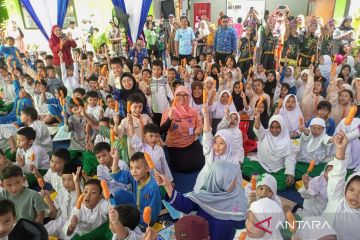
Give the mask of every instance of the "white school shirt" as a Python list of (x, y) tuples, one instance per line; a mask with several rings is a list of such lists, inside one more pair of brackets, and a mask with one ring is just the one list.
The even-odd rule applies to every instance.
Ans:
[(301, 187), (298, 191), (301, 195), (302, 198), (304, 198), (303, 209), (299, 209), (297, 212), (302, 218), (306, 217), (315, 216), (319, 216), (322, 214), (326, 207), (328, 201), (327, 194), (327, 183), (325, 179), (323, 173), (319, 176), (315, 177), (310, 180), (308, 185), (308, 189), (305, 189), (305, 186)]
[(62, 80), (64, 85), (67, 89), (68, 90), (67, 95), (71, 97), (72, 97), (73, 93), (73, 90), (80, 87), (78, 69), (78, 63), (74, 62), (73, 76), (69, 77), (67, 77), (65, 63), (60, 64), (61, 68)]
[(130, 138), (130, 143), (136, 152), (140, 151), (141, 152), (145, 152), (149, 154), (151, 158), (154, 163), (156, 170), (165, 175), (169, 180), (171, 182), (173, 181), (173, 177), (169, 168), (168, 164), (166, 160), (165, 155), (163, 148), (156, 144), (153, 148), (147, 144), (143, 142), (141, 137), (137, 135), (134, 135), (134, 136)]
[(320, 139), (316, 140), (311, 134), (307, 136), (303, 133), (302, 132), (300, 139), (300, 152), (296, 155), (296, 160), (300, 162), (310, 163), (310, 160), (315, 160), (316, 165), (320, 163), (327, 162), (331, 160), (330, 149), (332, 143), (329, 143), (329, 141), (332, 137), (328, 136), (326, 133), (321, 136), (317, 137)]
[[(45, 115), (49, 115), (50, 113), (48, 109), (48, 105), (45, 101), (44, 104), (41, 99), (41, 94), (35, 94), (34, 99), (34, 104), (35, 108), (40, 116)], [(47, 92), (45, 93), (46, 99), (51, 99), (55, 97), (51, 94), (51, 93)]]
[[(23, 172), (26, 173), (30, 173), (30, 164), (34, 165), (37, 169), (48, 169), (49, 167), (49, 156), (44, 148), (41, 147), (35, 144), (34, 144), (27, 150), (18, 147), (16, 155), (21, 157), (25, 160), (25, 164), (22, 168)], [(35, 160), (31, 161), (32, 156), (33, 152), (35, 155)]]
[(59, 193), (59, 192), (63, 187), (62, 178), (57, 173), (52, 171), (50, 167), (44, 176), (44, 181), (50, 183), (55, 191)]
[[(82, 204), (80, 209), (74, 208), (72, 210), (71, 215), (68, 220), (65, 224), (63, 228), (63, 233), (67, 237), (64, 239), (70, 239), (76, 234), (82, 235), (90, 232), (94, 230), (100, 226), (108, 220), (108, 213), (110, 205), (105, 199), (101, 199), (94, 209), (90, 209), (86, 207), (84, 203)], [(67, 236), (67, 230), (71, 223), (71, 219), (73, 215), (77, 215), (79, 220), (77, 225), (72, 235)]]
[(13, 124), (0, 124), (0, 149), (4, 152), (10, 147), (8, 142), (9, 138), (13, 136), (16, 140), (17, 129), (16, 128)]
[(2, 87), (3, 97), (3, 101), (7, 104), (14, 102), (16, 96), (15, 89), (13, 84), (9, 84), (4, 80), (2, 81), (0, 81), (0, 90)]
[(100, 134), (97, 134), (94, 141), (94, 145), (95, 145), (100, 142), (105, 142), (110, 144), (110, 139), (105, 137)]
[(54, 201), (55, 208), (58, 209), (58, 213), (56, 219), (49, 222), (45, 225), (45, 227), (49, 235), (54, 236), (61, 239), (65, 239), (67, 237), (63, 233), (62, 229), (71, 216), (71, 212), (74, 207), (76, 206), (77, 200), (77, 195), (76, 191), (69, 192), (64, 188), (62, 188), (58, 193)]
[[(120, 240), (142, 240), (143, 240), (143, 236), (144, 234), (139, 227), (137, 227), (133, 230), (128, 229), (130, 228), (124, 227), (127, 232), (128, 232), (128, 236), (126, 238)], [(112, 240), (119, 240), (121, 239), (118, 239), (116, 234), (113, 234)]]
[(36, 120), (31, 124), (28, 126), (31, 127), (36, 131), (36, 136), (35, 143), (45, 149), (48, 153), (51, 152), (52, 152), (53, 148), (52, 140), (50, 134), (50, 133), (46, 125), (43, 121)]
[[(114, 180), (111, 176), (110, 173), (110, 169), (106, 166), (99, 164), (97, 167), (97, 175), (99, 180), (105, 180), (107, 183), (109, 187), (110, 192), (113, 193), (114, 193), (119, 190), (127, 190), (125, 191), (131, 190), (131, 185), (126, 185)], [(119, 171), (125, 170), (123, 171), (129, 171), (129, 168), (125, 161), (119, 160), (118, 163)]]
[(115, 117), (118, 113), (116, 113), (114, 109), (107, 107), (104, 113), (104, 117), (107, 117), (111, 119)]
[(150, 84), (151, 94), (151, 107), (153, 112), (156, 113), (163, 113), (166, 109), (170, 107), (169, 102), (170, 99), (171, 101), (174, 97), (173, 93), (168, 83), (167, 78), (163, 77), (161, 77), (157, 79), (153, 77), (151, 80)]
[(100, 116), (103, 112), (103, 110), (100, 106), (96, 105), (95, 107), (92, 107), (88, 105), (86, 111), (87, 114), (92, 115), (98, 122), (100, 118)]
[(210, 110), (211, 116), (213, 118), (222, 119), (225, 115), (225, 111), (226, 107), (229, 107), (230, 112), (237, 112), (235, 106), (233, 102), (228, 106), (229, 105), (223, 105), (220, 101), (220, 97), (219, 95), (219, 100), (214, 102), (214, 103), (209, 110)]

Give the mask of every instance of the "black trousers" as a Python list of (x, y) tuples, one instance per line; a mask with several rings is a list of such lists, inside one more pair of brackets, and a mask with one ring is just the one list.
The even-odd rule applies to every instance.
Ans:
[(215, 63), (219, 64), (219, 61), (221, 61), (221, 63), (224, 67), (225, 66), (226, 60), (227, 57), (232, 55), (232, 53), (223, 53), (215, 52)]

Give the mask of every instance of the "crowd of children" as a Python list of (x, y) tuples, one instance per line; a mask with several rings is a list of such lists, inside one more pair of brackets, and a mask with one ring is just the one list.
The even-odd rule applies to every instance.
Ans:
[[(350, 48), (350, 40), (341, 45), (339, 52), (323, 51), (327, 44), (319, 44), (319, 51), (329, 55), (313, 54), (311, 46), (316, 38), (313, 18), (308, 24), (297, 29), (293, 21), (286, 21), (285, 47), (282, 59), (276, 58), (271, 50), (275, 48), (273, 29), (276, 24), (271, 18), (257, 33), (257, 23), (247, 20), (246, 30), (239, 39), (239, 57), (228, 55), (225, 61), (214, 62), (212, 52), (180, 59), (174, 55), (166, 65), (163, 60), (145, 56), (142, 61), (134, 63), (130, 58), (105, 55), (103, 62), (95, 62), (94, 53), (74, 49), (74, 64), (64, 63), (61, 48), (58, 56), (60, 67), (53, 65), (51, 56), (36, 59), (32, 62), (14, 46), (14, 39), (9, 36), (0, 51), (6, 54), (4, 62), (0, 66), (0, 239), (15, 239), (20, 234), (50, 236), (60, 239), (156, 239), (158, 235), (152, 227), (156, 224), (165, 200), (177, 210), (185, 214), (195, 212), (199, 217), (180, 219), (175, 226), (177, 239), (235, 239), (237, 229), (243, 229), (240, 239), (285, 239), (279, 223), (289, 221), (289, 212), (284, 212), (279, 193), (300, 184), (298, 191), (304, 201), (294, 214), (302, 220), (327, 223), (330, 229), (291, 229), (293, 239), (358, 239), (360, 219), (360, 122), (359, 118), (360, 92), (360, 71), (354, 67), (353, 54), (357, 53), (356, 62), (360, 64), (360, 49)], [(184, 183), (173, 177), (174, 172), (186, 173), (199, 171), (192, 193), (182, 194), (176, 189)], [(320, 37), (324, 38), (327, 29), (334, 30), (330, 22), (321, 27)], [(351, 31), (351, 21), (347, 17), (339, 28)], [(200, 226), (191, 233), (183, 224)], [(262, 46), (256, 50), (257, 38)]]

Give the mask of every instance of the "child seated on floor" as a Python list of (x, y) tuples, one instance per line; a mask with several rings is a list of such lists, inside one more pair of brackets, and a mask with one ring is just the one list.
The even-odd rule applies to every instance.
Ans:
[[(327, 101), (320, 101), (317, 105), (317, 112), (316, 116), (323, 119), (325, 121), (326, 125), (326, 134), (330, 136), (333, 136), (335, 131), (336, 125), (335, 121), (331, 118), (330, 119), (330, 115), (332, 107), (331, 103)], [(306, 127), (309, 127), (310, 123), (312, 119), (311, 119), (306, 123)]]
[(136, 205), (141, 215), (140, 225), (144, 225), (143, 214), (144, 209), (146, 206), (150, 206), (152, 210), (151, 213), (151, 226), (157, 221), (161, 208), (161, 200), (160, 191), (154, 179), (149, 172), (150, 170), (149, 166), (148, 166), (143, 153), (141, 152), (137, 152), (130, 158), (130, 171), (121, 170), (119, 171), (118, 163), (115, 161), (113, 161), (112, 172), (111, 176), (118, 182), (125, 184), (132, 184), (132, 190), (134, 197), (136, 201)]
[[(45, 226), (49, 234), (49, 235), (63, 239), (67, 236), (63, 234), (62, 229), (65, 223), (70, 219), (71, 215), (71, 211), (76, 205), (78, 197), (78, 193), (76, 192), (80, 190), (80, 180), (81, 168), (73, 163), (67, 163), (63, 168), (61, 179), (61, 183), (63, 187), (58, 191), (54, 201), (51, 200), (49, 191), (42, 191), (41, 193), (44, 198), (44, 200), (50, 210), (49, 216), (52, 220), (48, 222)], [(79, 181), (75, 182), (73, 177), (76, 173), (76, 177)]]
[(258, 139), (257, 151), (257, 161), (251, 161), (245, 158), (242, 168), (243, 174), (249, 178), (254, 174), (262, 174), (266, 172), (274, 176), (277, 181), (277, 185), (278, 191), (282, 191), (294, 184), (295, 163), (296, 163), (294, 150), (290, 138), (289, 133), (286, 127), (284, 118), (279, 115), (275, 115), (270, 118), (269, 125), (269, 129), (265, 129), (261, 126), (260, 121), (259, 114), (255, 111), (255, 123), (253, 129)]
[[(107, 117), (102, 117), (99, 119), (98, 126), (92, 126), (94, 130), (95, 129), (99, 131), (95, 131), (96, 133), (96, 135), (94, 141), (94, 145), (95, 145), (100, 142), (106, 142), (110, 144), (110, 136), (107, 136), (107, 134), (105, 134), (105, 131), (100, 131), (100, 129), (106, 129), (106, 133), (108, 128), (109, 130), (110, 128), (110, 119)], [(109, 133), (110, 135), (110, 132)]]
[(249, 182), (244, 188), (245, 190), (245, 194), (248, 200), (249, 206), (254, 202), (259, 199), (267, 197), (268, 198), (274, 201), (281, 207), (282, 207), (280, 199), (277, 195), (277, 184), (276, 180), (272, 175), (265, 173), (256, 177), (256, 189), (252, 191), (252, 183)]
[(86, 145), (86, 135), (84, 129), (85, 129), (85, 125), (87, 121), (92, 121), (93, 119), (85, 112), (83, 104), (81, 100), (77, 98), (78, 103), (75, 103), (73, 99), (70, 98), (69, 105), (70, 110), (72, 114), (69, 118), (65, 113), (64, 128), (65, 132), (71, 132), (71, 137), (69, 149), (71, 158), (72, 161), (76, 159), (81, 158), (83, 169), (90, 177), (95, 174), (98, 163), (95, 156), (90, 152), (85, 150), (90, 149)]
[(94, 91), (90, 91), (86, 93), (87, 104), (86, 111), (87, 114), (93, 116), (96, 120), (97, 122), (103, 116), (104, 112), (103, 108), (102, 107), (98, 105), (100, 99), (98, 93)]
[(264, 92), (264, 87), (265, 87), (264, 83), (262, 79), (257, 79), (253, 80), (250, 78), (247, 83), (246, 88), (246, 92), (245, 90), (246, 96), (248, 96), (250, 99), (249, 106), (253, 109), (255, 109), (256, 105), (256, 103), (260, 98), (262, 95), (268, 104), (268, 108), (267, 108), (270, 112), (270, 105), (271, 101), (270, 100), (270, 96)]
[(167, 197), (166, 200), (177, 210), (187, 214), (196, 210), (196, 214), (206, 219), (209, 223), (210, 239), (219, 239), (230, 240), (234, 239), (236, 228), (240, 228), (244, 226), (244, 222), (246, 215), (247, 206), (243, 188), (241, 186), (241, 174), (239, 170), (239, 163), (235, 164), (224, 161), (214, 161), (209, 171), (207, 184), (203, 188), (201, 191), (188, 193), (186, 196), (175, 190), (169, 180), (163, 175), (156, 172), (155, 175), (155, 179), (160, 186), (164, 186), (167, 193)]
[(6, 156), (4, 152), (0, 149), (0, 172), (8, 166), (12, 164), (12, 162), (6, 158)]
[(129, 171), (129, 167), (127, 165), (124, 161), (120, 160), (118, 151), (113, 148), (112, 150), (108, 143), (104, 142), (100, 142), (95, 145), (94, 149), (94, 153), (99, 163), (97, 167), (97, 173), (98, 179), (106, 181), (109, 187), (110, 193), (114, 193), (119, 190), (130, 190), (127, 184), (123, 184), (114, 180), (111, 176), (111, 169), (113, 162), (117, 162), (120, 170)]
[(54, 95), (55, 95), (55, 91), (58, 87), (63, 86), (63, 82), (58, 78), (56, 76), (56, 71), (54, 66), (51, 65), (46, 67), (47, 76), (48, 76), (46, 81), (47, 81), (48, 88), (50, 93)]
[(68, 113), (67, 104), (69, 100), (67, 96), (67, 91), (66, 87), (62, 86), (59, 87), (55, 89), (55, 95), (54, 93), (55, 98), (52, 98), (48, 99), (45, 90), (42, 94), (41, 99), (42, 97), (42, 102), (48, 104), (48, 109), (50, 113), (55, 119), (53, 119), (53, 122), (57, 122), (61, 124), (63, 123), (64, 119), (64, 113)]
[(165, 154), (162, 146), (159, 145), (160, 141), (161, 141), (160, 136), (160, 130), (159, 126), (153, 123), (149, 123), (145, 125), (143, 129), (144, 135), (143, 137), (140, 135), (135, 134), (133, 123), (132, 121), (129, 121), (129, 125), (130, 143), (136, 152), (143, 152), (149, 154), (151, 158), (155, 165), (155, 169), (166, 176), (173, 183), (173, 177), (169, 168), (168, 164), (166, 160)]
[[(70, 162), (70, 154), (68, 150), (67, 149), (59, 148), (61, 149), (56, 149), (52, 154), (50, 161), (50, 168), (49, 168), (44, 176), (44, 181), (51, 184), (53, 189), (55, 192), (59, 192), (62, 187), (63, 189), (62, 177), (64, 166)], [(41, 176), (37, 169), (33, 166), (33, 172), (37, 179)]]
[(360, 225), (360, 172), (355, 172), (346, 179), (348, 160), (346, 157), (346, 149), (349, 142), (344, 132), (341, 131), (334, 136), (334, 144), (336, 148), (335, 156), (333, 162), (333, 168), (328, 175), (328, 183), (327, 187), (328, 201), (327, 205), (322, 215), (335, 230), (339, 239), (357, 239), (359, 232), (358, 226)]
[(24, 218), (28, 220), (35, 221), (42, 224), (45, 216), (45, 211), (47, 207), (45, 203), (41, 197), (38, 192), (24, 187), (25, 180), (27, 179), (23, 176), (23, 172), (19, 166), (13, 165), (9, 165), (1, 171), (0, 176), (1, 183), (4, 190), (0, 192), (0, 200), (6, 199), (11, 201), (15, 204), (16, 214), (16, 219)]
[(135, 133), (139, 136), (143, 136), (143, 126), (144, 126), (149, 123), (153, 123), (149, 115), (145, 114), (142, 113), (143, 109), (143, 100), (142, 96), (136, 93), (131, 95), (130, 95), (127, 100), (127, 104), (130, 104), (130, 113), (126, 113), (128, 114), (126, 118), (122, 119), (120, 124), (117, 130), (117, 136), (120, 140), (124, 135), (128, 136), (127, 140), (128, 152), (129, 157), (130, 157), (136, 152), (130, 142), (129, 133), (129, 121), (132, 121), (134, 128)]
[(34, 106), (37, 111), (39, 115), (39, 120), (41, 120), (50, 125), (54, 122), (54, 118), (50, 113), (48, 104), (45, 102), (43, 102), (42, 95), (44, 92), (46, 99), (50, 99), (55, 98), (52, 94), (46, 91), (47, 87), (47, 84), (45, 80), (40, 80), (35, 83), (35, 92), (33, 98), (34, 102)]
[(140, 221), (140, 214), (138, 210), (134, 206), (130, 205), (120, 205), (114, 208), (112, 206), (109, 211), (109, 215), (110, 229), (113, 234), (112, 240), (117, 240), (128, 239), (135, 240), (150, 239), (148, 240), (156, 239), (157, 235), (156, 231), (152, 227), (147, 227), (145, 234), (137, 227)]
[(300, 179), (303, 174), (305, 174), (309, 166), (311, 160), (315, 160), (315, 166), (311, 173), (308, 173), (312, 176), (319, 176), (323, 170), (326, 163), (330, 161), (330, 148), (333, 141), (331, 137), (326, 134), (325, 129), (325, 121), (321, 118), (313, 118), (310, 124), (310, 128), (302, 128), (300, 129), (302, 133), (300, 139), (300, 151), (296, 157), (297, 163), (295, 169), (295, 179)]
[[(274, 201), (270, 199), (265, 197), (253, 202), (249, 208), (246, 223), (246, 239), (260, 239), (264, 240), (269, 239), (267, 240), (274, 239), (279, 240), (283, 239), (281, 235), (280, 231), (277, 227), (278, 223), (285, 220), (283, 209)], [(265, 231), (261, 229), (258, 225), (261, 221), (263, 223), (259, 226), (264, 226)]]
[(18, 166), (22, 168), (23, 171), (27, 177), (27, 182), (28, 180), (29, 187), (33, 187), (37, 185), (37, 180), (33, 174), (34, 168), (39, 169), (40, 175), (44, 175), (46, 171), (49, 167), (49, 157), (45, 149), (41, 147), (34, 143), (36, 137), (36, 133), (34, 129), (30, 127), (20, 128), (17, 132), (17, 147), (18, 147), (16, 155), (16, 161)]
[(302, 217), (319, 216), (323, 213), (327, 204), (327, 196), (328, 174), (333, 168), (332, 162), (329, 162), (325, 167), (321, 175), (313, 178), (310, 178), (308, 174), (305, 173), (302, 177), (303, 185), (298, 191), (304, 200), (303, 209), (298, 209), (297, 214)]
[(217, 119), (222, 119), (225, 114), (225, 112), (226, 108), (230, 109), (230, 112), (236, 112), (236, 109), (234, 104), (233, 101), (230, 102), (231, 93), (227, 90), (222, 90), (224, 91), (220, 92), (218, 100), (213, 103), (211, 107), (209, 104), (209, 110), (211, 114), (211, 117)]
[(66, 237), (65, 239), (70, 239), (76, 235), (82, 235), (91, 233), (94, 234), (102, 229), (99, 227), (108, 221), (109, 203), (103, 198), (102, 193), (102, 188), (99, 180), (95, 179), (91, 179), (84, 184), (84, 188), (83, 192), (84, 200), (80, 208), (81, 209), (74, 208), (72, 209), (71, 216), (68, 220), (64, 225), (62, 229), (63, 233)]
[(112, 118), (116, 116), (119, 113), (115, 112), (115, 105), (116, 105), (115, 101), (111, 95), (108, 95), (106, 98), (106, 102), (107, 108), (106, 108), (104, 113), (104, 117), (107, 117), (111, 119)]
[(0, 239), (9, 240), (13, 240), (24, 239), (26, 235), (27, 239), (48, 239), (48, 235), (47, 231), (42, 224), (31, 221), (27, 219), (22, 218), (17, 220), (15, 206), (13, 202), (8, 200), (0, 200), (0, 228), (1, 230), (0, 235)]

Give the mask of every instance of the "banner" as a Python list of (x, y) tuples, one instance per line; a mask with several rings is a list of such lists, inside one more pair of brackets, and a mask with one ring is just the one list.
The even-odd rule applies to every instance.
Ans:
[(206, 19), (210, 20), (211, 18), (211, 3), (194, 3), (194, 29), (197, 29), (199, 26), (199, 22), (204, 19)]

